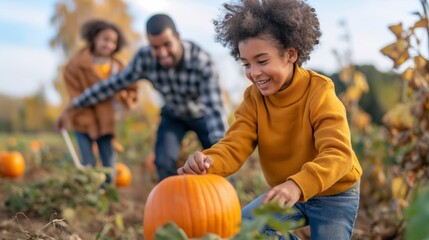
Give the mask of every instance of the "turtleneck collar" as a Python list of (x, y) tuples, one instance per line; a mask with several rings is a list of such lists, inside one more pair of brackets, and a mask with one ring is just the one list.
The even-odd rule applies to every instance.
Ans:
[(304, 94), (309, 85), (310, 81), (310, 77), (308, 71), (299, 66), (296, 63), (293, 77), (291, 84), (287, 88), (272, 95), (265, 97), (264, 98), (275, 106), (282, 107), (290, 105), (298, 101)]

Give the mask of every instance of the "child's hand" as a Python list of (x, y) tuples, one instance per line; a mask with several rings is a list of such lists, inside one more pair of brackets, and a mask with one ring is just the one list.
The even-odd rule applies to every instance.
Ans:
[(184, 165), (180, 168), (177, 171), (179, 175), (188, 174), (197, 174), (199, 175), (206, 174), (208, 169), (213, 163), (213, 159), (203, 154), (202, 152), (196, 151), (194, 154), (190, 155)]
[(298, 185), (293, 181), (289, 180), (284, 183), (278, 185), (271, 189), (266, 195), (263, 201), (263, 203), (264, 203), (277, 200), (278, 202), (279, 200), (282, 205), (286, 204), (289, 207), (291, 207), (298, 201), (301, 196), (302, 192)]
[(60, 114), (56, 121), (55, 125), (57, 130), (59, 131), (63, 128), (64, 128), (68, 113), (73, 107), (70, 104), (66, 106), (66, 107)]

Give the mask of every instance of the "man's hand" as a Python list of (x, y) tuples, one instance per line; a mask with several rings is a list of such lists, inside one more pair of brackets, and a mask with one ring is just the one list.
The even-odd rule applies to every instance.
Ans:
[(281, 205), (285, 204), (289, 207), (291, 207), (298, 201), (301, 196), (302, 192), (298, 185), (293, 181), (289, 180), (284, 183), (278, 185), (271, 189), (266, 195), (263, 201), (263, 203), (265, 203), (271, 201), (279, 201)]
[(184, 165), (180, 168), (177, 171), (179, 175), (188, 174), (195, 174), (199, 175), (206, 174), (208, 170), (213, 163), (213, 159), (203, 154), (202, 152), (196, 151), (194, 154), (190, 155)]
[(56, 121), (56, 128), (59, 132), (63, 127), (64, 129), (65, 121), (66, 123), (68, 112), (74, 107), (70, 104), (66, 106), (66, 107), (60, 114)]

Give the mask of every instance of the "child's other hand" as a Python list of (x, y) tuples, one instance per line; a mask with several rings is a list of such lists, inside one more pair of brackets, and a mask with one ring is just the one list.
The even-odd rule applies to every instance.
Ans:
[(213, 163), (213, 159), (203, 154), (202, 152), (196, 151), (194, 154), (190, 155), (184, 165), (180, 168), (177, 171), (179, 175), (188, 174), (197, 174), (199, 175), (206, 174), (208, 169)]
[(265, 203), (271, 201), (279, 201), (282, 205), (286, 204), (288, 207), (292, 207), (299, 199), (302, 193), (301, 189), (299, 187), (294, 181), (290, 180), (289, 180), (284, 183), (278, 185), (273, 188), (269, 191), (267, 193), (263, 201), (263, 203)]

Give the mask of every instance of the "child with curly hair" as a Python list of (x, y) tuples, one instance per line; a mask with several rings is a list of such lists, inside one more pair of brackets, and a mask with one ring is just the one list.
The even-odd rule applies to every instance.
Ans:
[[(71, 99), (83, 93), (85, 89), (119, 72), (124, 69), (124, 64), (115, 56), (122, 48), (126, 42), (123, 34), (119, 27), (112, 23), (102, 20), (90, 20), (81, 26), (81, 36), (86, 41), (86, 45), (75, 54), (68, 62), (63, 70), (65, 83), (68, 94)], [(93, 142), (97, 143), (98, 149), (103, 167), (109, 167), (114, 169), (115, 164), (114, 153), (114, 121), (114, 112), (122, 105), (127, 108), (131, 108), (137, 102), (137, 85), (133, 85), (119, 92), (116, 97), (99, 103), (94, 106), (70, 110), (68, 117), (75, 132), (75, 136), (80, 150), (83, 165), (95, 166), (96, 162), (93, 149)], [(106, 174), (106, 183), (114, 183), (114, 175)]]
[[(362, 172), (359, 162), (352, 148), (345, 108), (335, 93), (332, 80), (320, 74), (302, 67), (303, 63), (309, 59), (310, 53), (319, 42), (321, 34), (319, 23), (315, 10), (302, 0), (241, 0), (236, 3), (224, 4), (225, 10), (224, 16), (214, 22), (218, 41), (230, 48), (232, 56), (243, 63), (246, 76), (253, 84), (245, 90), (243, 101), (235, 112), (236, 120), (221, 141), (205, 151), (192, 154), (178, 171), (179, 174), (203, 174), (210, 173), (226, 176), (231, 175), (239, 169), (253, 151), (258, 147), (260, 164), (264, 175), (271, 189), (253, 201), (242, 209), (243, 219), (251, 219), (253, 208), (269, 201), (277, 201), (295, 209), (294, 215), (278, 216), (283, 221), (304, 219), (305, 225), (310, 225), (311, 239), (351, 239), (359, 203), (359, 182)], [(270, 236), (277, 235), (274, 230), (266, 226), (261, 232)], [(292, 239), (298, 239), (295, 235), (291, 234)]]

